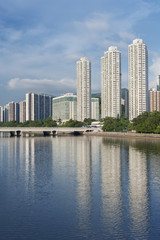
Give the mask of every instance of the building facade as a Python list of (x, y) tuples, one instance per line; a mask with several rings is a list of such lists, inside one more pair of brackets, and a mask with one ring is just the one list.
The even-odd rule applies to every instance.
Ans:
[(39, 106), (39, 119), (45, 119), (51, 116), (52, 116), (52, 98), (54, 97), (44, 94), (39, 94), (39, 100), (38, 98)]
[(120, 117), (121, 115), (121, 55), (120, 53), (115, 46), (111, 46), (104, 54), (104, 55), (101, 59), (101, 112), (102, 118), (107, 117)]
[(3, 122), (3, 108), (4, 107), (0, 106), (0, 122)]
[(19, 122), (22, 123), (26, 121), (26, 101), (25, 100), (20, 102), (19, 103)]
[(19, 103), (14, 102), (10, 102), (9, 104), (8, 102), (8, 107), (9, 105), (8, 110), (8, 121), (15, 121), (19, 122)]
[(131, 120), (141, 114), (145, 111), (149, 111), (148, 94), (148, 53), (146, 44), (145, 43), (144, 44), (142, 39), (135, 39), (131, 45), (129, 45), (129, 120)]
[(9, 104), (7, 104), (4, 106), (3, 113), (3, 122), (8, 122), (9, 120)]
[(63, 95), (52, 99), (52, 119), (57, 121), (59, 120), (63, 121), (67, 121), (71, 119), (73, 120), (77, 120), (77, 96), (72, 93), (68, 93), (68, 94)]
[(99, 98), (91, 98), (91, 118), (97, 120), (99, 120)]
[(26, 93), (26, 121), (31, 120), (31, 121), (43, 119), (47, 118), (51, 116), (52, 116), (52, 96), (51, 96), (44, 94), (38, 94), (30, 92), (32, 93)]
[(160, 111), (160, 91), (158, 91), (154, 89), (153, 89), (149, 91), (150, 95), (150, 112), (156, 111)]
[(160, 91), (160, 75), (158, 75), (156, 81), (157, 79), (157, 91)]
[(26, 96), (26, 121), (32, 120), (30, 121), (38, 120), (38, 106), (39, 108), (38, 103), (38, 94), (33, 93), (31, 92), (32, 93), (27, 93)]
[(86, 118), (91, 118), (91, 64), (89, 60), (85, 57), (81, 57), (79, 61), (77, 61), (77, 119), (78, 121), (82, 121)]
[(125, 89), (125, 105), (124, 103), (125, 107), (125, 118), (128, 119), (129, 117), (129, 93), (128, 89)]

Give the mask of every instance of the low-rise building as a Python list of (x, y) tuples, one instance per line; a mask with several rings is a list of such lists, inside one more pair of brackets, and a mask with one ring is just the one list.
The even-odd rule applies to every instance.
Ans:
[(57, 97), (53, 98), (52, 101), (52, 119), (58, 121), (60, 119), (62, 121), (66, 121), (71, 119), (73, 120), (77, 120), (77, 96), (72, 93), (67, 93), (67, 94)]
[(91, 118), (97, 120), (99, 120), (99, 98), (91, 98)]

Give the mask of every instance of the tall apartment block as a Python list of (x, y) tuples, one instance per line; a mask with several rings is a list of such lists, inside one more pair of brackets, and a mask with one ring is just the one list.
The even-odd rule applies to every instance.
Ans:
[(43, 94), (39, 94), (39, 119), (45, 119), (51, 116), (52, 116), (52, 99), (53, 97), (49, 95)]
[(8, 122), (9, 120), (9, 104), (7, 104), (4, 106), (3, 113), (3, 122)]
[(109, 47), (108, 51), (104, 52), (104, 56), (101, 59), (101, 112), (102, 118), (107, 117), (120, 117), (121, 115), (121, 55), (120, 53), (115, 46), (110, 46), (112, 47)]
[(125, 89), (125, 117), (126, 119), (129, 118), (129, 93), (128, 89)]
[(0, 106), (0, 122), (3, 122), (3, 108), (4, 107)]
[(26, 101), (25, 100), (20, 102), (19, 103), (19, 122), (22, 123), (26, 121)]
[(158, 91), (154, 89), (150, 90), (150, 112), (156, 111), (160, 111), (160, 91)]
[(160, 91), (160, 75), (158, 75), (156, 81), (157, 79), (157, 91)]
[(91, 118), (97, 120), (99, 120), (99, 98), (91, 98)]
[(9, 106), (8, 111), (8, 121), (18, 121), (19, 123), (19, 103), (13, 102), (8, 103)]
[(131, 120), (144, 112), (149, 110), (148, 97), (148, 53), (146, 44), (145, 43), (144, 44), (142, 39), (135, 39), (131, 45), (129, 45), (129, 120)]
[(52, 99), (52, 119), (57, 121), (57, 120), (61, 119), (63, 121), (67, 121), (71, 119), (73, 120), (77, 120), (77, 96), (72, 93), (68, 93), (66, 94)]
[(77, 119), (78, 121), (82, 121), (86, 118), (91, 118), (91, 64), (89, 60), (85, 57), (81, 57), (79, 61), (77, 61)]
[(48, 117), (52, 116), (52, 96), (47, 95), (43, 94), (38, 94), (31, 92), (26, 94), (26, 121), (31, 120), (33, 121), (36, 120), (44, 119)]
[(31, 120), (31, 121), (38, 120), (38, 94), (33, 93), (31, 92), (32, 93), (27, 93), (26, 96), (26, 121)]

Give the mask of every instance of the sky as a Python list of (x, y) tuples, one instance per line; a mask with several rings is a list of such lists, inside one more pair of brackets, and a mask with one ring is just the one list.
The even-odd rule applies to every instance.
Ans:
[(0, 2), (0, 105), (2, 106), (11, 101), (20, 101), (25, 99), (25, 93), (29, 92), (44, 93), (56, 96), (70, 92), (76, 93), (76, 63), (81, 57), (85, 56), (91, 61), (92, 87), (92, 93), (100, 92), (101, 85), (100, 68), (100, 60), (104, 53), (111, 46), (116, 46), (121, 53), (122, 88), (128, 86), (128, 45), (132, 43), (135, 38), (141, 38), (147, 45), (149, 57), (149, 87), (156, 87), (156, 76), (160, 74), (160, 4), (159, 0), (80, 0), (6, 0)]

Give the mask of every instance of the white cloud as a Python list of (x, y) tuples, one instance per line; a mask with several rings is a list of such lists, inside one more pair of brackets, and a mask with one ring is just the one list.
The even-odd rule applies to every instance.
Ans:
[[(125, 72), (127, 71), (128, 44), (132, 42), (136, 35), (133, 29), (137, 22), (147, 17), (153, 10), (150, 5), (141, 0), (137, 2), (137, 10), (134, 10), (123, 15), (120, 10), (118, 14), (103, 13), (93, 13), (85, 17), (80, 21), (76, 21), (65, 23), (66, 29), (60, 33), (45, 29), (45, 27), (40, 25), (34, 26), (30, 29), (19, 30), (8, 28), (1, 26), (0, 29), (1, 36), (5, 36), (8, 41), (0, 41), (0, 50), (1, 56), (0, 61), (1, 79), (11, 79), (8, 83), (8, 88), (12, 90), (19, 90), (23, 91), (28, 90), (48, 91), (59, 92), (69, 91), (73, 92), (76, 88), (76, 82), (74, 79), (76, 76), (76, 61), (82, 56), (87, 56), (92, 62), (92, 89), (95, 91), (100, 89), (100, 58), (104, 52), (112, 45), (118, 46), (118, 50), (120, 50), (125, 59)], [(158, 59), (152, 65), (150, 70), (158, 69), (159, 61)], [(123, 81), (122, 79), (123, 85), (127, 85), (127, 73), (122, 73)], [(20, 78), (15, 78), (17, 76)]]
[(76, 88), (76, 81), (73, 79), (64, 78), (59, 80), (41, 79), (28, 79), (12, 78), (8, 83), (8, 88), (12, 90), (20, 90), (42, 92), (46, 92), (46, 91), (51, 93), (52, 91), (52, 94), (67, 92), (75, 92)]
[(151, 53), (152, 57), (152, 63), (150, 67), (149, 66), (150, 73), (150, 77), (149, 88), (156, 88), (156, 78), (159, 74), (160, 76), (160, 56), (156, 53), (151, 52), (153, 53)]
[(155, 76), (160, 75), (160, 57), (156, 57), (158, 58), (152, 60), (152, 65), (150, 66), (150, 70), (154, 75)]

